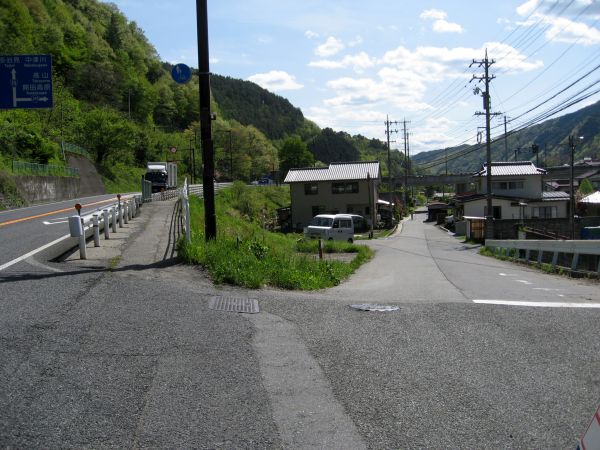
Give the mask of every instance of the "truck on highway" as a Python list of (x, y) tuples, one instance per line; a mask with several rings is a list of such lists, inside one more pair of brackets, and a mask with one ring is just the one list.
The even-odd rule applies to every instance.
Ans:
[(159, 192), (165, 190), (177, 188), (177, 164), (170, 162), (148, 162), (147, 169), (144, 179), (152, 183), (152, 192)]

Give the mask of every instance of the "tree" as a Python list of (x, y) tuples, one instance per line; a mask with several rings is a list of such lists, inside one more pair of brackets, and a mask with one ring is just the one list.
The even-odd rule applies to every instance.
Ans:
[(104, 164), (111, 156), (118, 160), (122, 160), (132, 156), (132, 151), (135, 145), (135, 141), (136, 131), (131, 123), (127, 121), (119, 114), (107, 108), (99, 108), (90, 111), (84, 116), (80, 134), (86, 137), (86, 146), (95, 156), (96, 164)]
[(309, 146), (310, 150), (317, 160), (327, 163), (336, 162), (342, 162), (355, 161), (359, 159), (359, 151), (350, 140), (350, 136), (342, 132), (336, 132), (330, 128), (324, 128), (321, 133), (312, 140)]
[(578, 198), (582, 198), (586, 196), (595, 192), (595, 191), (592, 184), (588, 178), (584, 178), (581, 182), (578, 189), (577, 196)]
[(308, 149), (307, 145), (298, 137), (293, 137), (285, 140), (279, 152), (281, 178), (283, 179), (287, 173), (291, 168), (296, 168), (309, 167), (314, 165), (315, 161), (313, 154)]

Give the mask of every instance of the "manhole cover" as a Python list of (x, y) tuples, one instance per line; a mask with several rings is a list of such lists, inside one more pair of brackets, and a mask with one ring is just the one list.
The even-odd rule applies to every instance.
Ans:
[(374, 311), (387, 312), (399, 310), (399, 306), (390, 305), (368, 304), (356, 304), (354, 305), (350, 305), (351, 308), (356, 310), (363, 311)]
[(258, 301), (253, 299), (230, 297), (212, 297), (209, 301), (209, 308), (213, 310), (230, 312), (247, 313), (259, 313), (259, 308)]

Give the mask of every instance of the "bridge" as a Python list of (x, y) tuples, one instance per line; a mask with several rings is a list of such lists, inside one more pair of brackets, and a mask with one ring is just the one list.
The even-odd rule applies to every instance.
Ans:
[[(407, 177), (407, 187), (420, 186), (426, 186), (446, 184), (451, 184), (459, 186), (476, 181), (473, 176), (476, 172), (435, 175), (421, 175), (419, 176), (411, 175)], [(547, 174), (543, 177), (546, 179), (570, 179), (570, 166), (566, 165), (565, 166), (546, 167)], [(577, 177), (593, 170), (600, 170), (600, 167), (595, 167), (584, 165), (574, 166), (574, 176)], [(397, 176), (393, 178), (394, 186), (405, 186), (405, 176)], [(387, 177), (383, 176), (382, 180), (387, 183)]]

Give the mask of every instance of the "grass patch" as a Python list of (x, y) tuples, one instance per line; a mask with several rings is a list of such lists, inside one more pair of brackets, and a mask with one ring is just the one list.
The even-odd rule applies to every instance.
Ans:
[(114, 193), (139, 192), (141, 189), (141, 177), (145, 174), (146, 169), (142, 168), (127, 166), (121, 163), (117, 163), (109, 168), (102, 167), (100, 172), (107, 193)]
[(3, 199), (0, 203), (0, 210), (24, 206), (26, 203), (24, 199), (22, 198), (12, 177), (10, 174), (0, 169), (0, 195)]
[(312, 290), (331, 287), (338, 284), (372, 256), (372, 251), (368, 247), (338, 242), (326, 242), (325, 252), (351, 252), (356, 254), (351, 263), (315, 260), (313, 255), (317, 253), (317, 241), (298, 240), (296, 235), (286, 235), (267, 231), (264, 226), (272, 220), (270, 214), (287, 197), (278, 191), (286, 188), (260, 189), (237, 184), (230, 188), (219, 192), (216, 198), (217, 228), (217, 240), (206, 242), (204, 234), (204, 215), (203, 202), (195, 196), (190, 198), (191, 231), (192, 241), (188, 244), (182, 239), (179, 243), (179, 255), (188, 263), (201, 265), (208, 270), (216, 283), (225, 283), (250, 288), (269, 286), (287, 289)]

